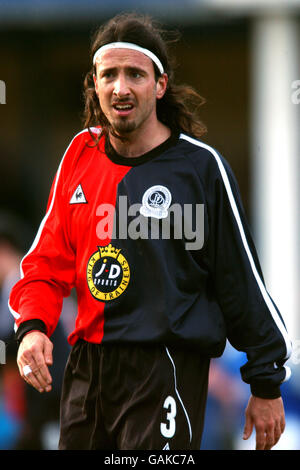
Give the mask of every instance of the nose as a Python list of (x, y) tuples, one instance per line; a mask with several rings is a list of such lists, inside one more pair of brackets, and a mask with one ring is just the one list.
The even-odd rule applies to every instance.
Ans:
[(117, 78), (114, 83), (114, 88), (113, 92), (115, 96), (122, 97), (127, 96), (130, 92), (127, 82), (126, 78), (123, 74), (119, 74)]

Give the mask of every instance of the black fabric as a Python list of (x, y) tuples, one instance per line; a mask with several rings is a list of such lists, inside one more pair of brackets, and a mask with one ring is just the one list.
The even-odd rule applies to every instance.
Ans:
[(252, 384), (250, 386), (252, 395), (260, 398), (269, 399), (275, 399), (281, 397), (281, 393), (280, 386), (276, 386), (278, 387), (272, 385), (268, 387), (269, 386), (264, 383), (262, 385)]
[(93, 450), (115, 449), (122, 450), (158, 450), (162, 449), (199, 450), (203, 426), (208, 383), (209, 359), (181, 350), (158, 345), (147, 346), (131, 345), (98, 345), (79, 340), (72, 350), (66, 368), (61, 403), (61, 430), (59, 446), (60, 450)]
[[(246, 353), (248, 359), (241, 368), (242, 379), (251, 386), (252, 392), (270, 398), (278, 394), (278, 387), (288, 377), (284, 364), (291, 353), (291, 345), (280, 313), (267, 291), (235, 177), (227, 161), (213, 148), (182, 133), (174, 146), (168, 141), (152, 151), (136, 159), (122, 157), (127, 166), (110, 161), (104, 154), (104, 140), (100, 141), (99, 149), (88, 146), (85, 131), (78, 140), (73, 140), (60, 171), (52, 206), (38, 248), (23, 260), (29, 271), (12, 295), (10, 305), (26, 317), (30, 305), (45, 323), (49, 336), (55, 328), (63, 296), (68, 294), (73, 286), (77, 288), (78, 312), (75, 329), (68, 338), (73, 345), (80, 337), (95, 343), (109, 344), (113, 343), (170, 344), (185, 348), (194, 348), (196, 354), (214, 357), (221, 355), (228, 340), (235, 349)], [(69, 204), (80, 183), (89, 204)], [(102, 210), (108, 202), (114, 209), (113, 227)], [(37, 278), (41, 283), (38, 290)]]
[(46, 327), (43, 321), (42, 321), (38, 319), (33, 319), (24, 322), (20, 325), (15, 335), (15, 339), (19, 345), (25, 334), (32, 330), (38, 330), (46, 334)]
[(125, 157), (122, 155), (118, 154), (111, 144), (108, 138), (106, 138), (105, 143), (105, 148), (106, 154), (111, 161), (119, 165), (131, 166), (132, 167), (140, 165), (152, 160), (156, 157), (159, 156), (167, 150), (177, 144), (178, 139), (180, 134), (174, 132), (169, 138), (159, 145), (148, 152), (144, 154), (137, 157)]

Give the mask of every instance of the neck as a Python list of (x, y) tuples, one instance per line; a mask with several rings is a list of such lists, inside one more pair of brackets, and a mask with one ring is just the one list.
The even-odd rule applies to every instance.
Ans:
[(113, 147), (118, 154), (126, 157), (131, 158), (138, 157), (150, 151), (161, 144), (169, 138), (171, 134), (171, 130), (163, 124), (157, 120), (157, 124), (150, 134), (149, 130), (145, 131), (138, 129), (125, 136), (125, 140), (122, 140), (110, 134), (109, 135), (110, 142)]

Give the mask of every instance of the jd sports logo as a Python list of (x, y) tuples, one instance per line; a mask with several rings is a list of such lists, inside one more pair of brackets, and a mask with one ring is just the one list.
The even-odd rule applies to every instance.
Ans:
[(70, 204), (76, 204), (87, 203), (87, 201), (83, 191), (82, 188), (81, 184), (79, 184), (76, 189), (70, 201)]
[(125, 290), (129, 284), (130, 276), (130, 269), (127, 261), (119, 249), (114, 248), (110, 243), (107, 247), (99, 247), (98, 251), (93, 254), (88, 261), (87, 270), (87, 280), (90, 292), (96, 300), (109, 301), (118, 298)]

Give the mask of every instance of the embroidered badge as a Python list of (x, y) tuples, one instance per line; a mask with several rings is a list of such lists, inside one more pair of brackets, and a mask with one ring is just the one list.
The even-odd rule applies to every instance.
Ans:
[(98, 247), (98, 249), (89, 259), (87, 267), (87, 281), (89, 289), (95, 299), (105, 301), (110, 301), (119, 297), (125, 290), (129, 284), (130, 276), (130, 271), (128, 263), (126, 259), (121, 252), (121, 250), (110, 245), (103, 247)]
[(168, 209), (171, 203), (172, 198), (169, 190), (165, 186), (157, 185), (149, 188), (144, 194), (142, 200), (142, 205), (140, 209), (140, 213), (146, 217), (153, 217), (159, 219), (166, 218), (168, 215)]

